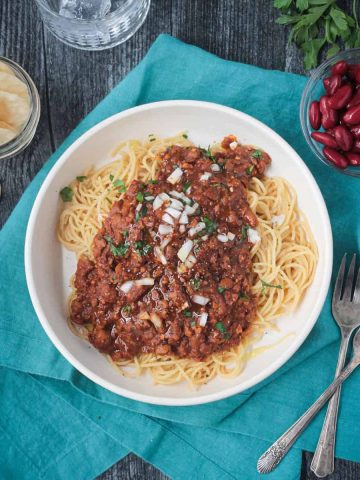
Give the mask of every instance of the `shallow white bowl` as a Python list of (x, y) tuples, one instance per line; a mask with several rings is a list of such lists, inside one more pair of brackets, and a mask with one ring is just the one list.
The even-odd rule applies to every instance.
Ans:
[[(238, 393), (260, 382), (277, 370), (296, 352), (314, 326), (323, 305), (329, 285), (332, 267), (332, 235), (326, 206), (314, 178), (299, 156), (282, 138), (264, 124), (245, 114), (227, 107), (204, 102), (190, 101), (167, 101), (140, 106), (110, 117), (94, 127), (82, 136), (63, 154), (49, 173), (38, 194), (32, 210), (28, 225), (25, 246), (25, 266), (28, 286), (34, 308), (45, 331), (60, 353), (77, 369), (94, 382), (120, 395), (145, 402), (164, 405), (194, 405), (218, 400)], [(66, 301), (70, 291), (69, 280), (76, 268), (75, 255), (65, 250), (56, 239), (56, 226), (61, 208), (59, 191), (92, 164), (98, 166), (107, 162), (110, 149), (121, 141), (131, 138), (146, 138), (149, 133), (161, 136), (169, 136), (186, 129), (193, 143), (206, 146), (230, 133), (235, 134), (241, 143), (256, 145), (270, 154), (272, 163), (267, 175), (281, 175), (291, 182), (298, 194), (300, 208), (305, 212), (319, 247), (319, 261), (315, 278), (296, 312), (279, 319), (280, 333), (268, 332), (258, 345), (270, 345), (291, 332), (281, 343), (249, 361), (241, 375), (233, 379), (218, 378), (198, 390), (192, 390), (185, 384), (166, 386), (153, 385), (149, 376), (133, 379), (125, 378), (118, 374), (98, 351), (71, 333), (66, 322)]]

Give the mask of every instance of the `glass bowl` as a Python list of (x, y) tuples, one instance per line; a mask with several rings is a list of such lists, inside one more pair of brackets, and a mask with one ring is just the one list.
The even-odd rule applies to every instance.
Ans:
[(31, 142), (34, 136), (40, 117), (40, 98), (36, 87), (32, 79), (23, 68), (13, 61), (4, 57), (0, 56), (0, 62), (5, 64), (12, 69), (16, 76), (27, 86), (30, 100), (30, 112), (27, 121), (17, 136), (8, 142), (0, 145), (0, 160), (5, 158), (12, 157), (24, 150)]
[(345, 169), (339, 169), (324, 157), (322, 150), (324, 146), (312, 139), (311, 134), (313, 130), (310, 124), (309, 117), (309, 108), (312, 101), (316, 100), (318, 101), (325, 92), (322, 80), (332, 74), (330, 71), (333, 65), (340, 60), (344, 60), (351, 64), (360, 64), (360, 48), (356, 49), (351, 49), (341, 52), (324, 62), (312, 72), (303, 92), (300, 105), (300, 121), (303, 134), (311, 150), (319, 159), (323, 163), (339, 172), (356, 177), (360, 177), (360, 166), (356, 167), (350, 166)]

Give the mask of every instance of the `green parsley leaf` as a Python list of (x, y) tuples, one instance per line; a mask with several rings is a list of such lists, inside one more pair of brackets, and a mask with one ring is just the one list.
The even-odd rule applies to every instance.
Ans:
[(126, 192), (126, 188), (125, 183), (123, 180), (118, 179), (113, 182), (114, 187), (118, 189), (120, 193), (124, 193)]
[(280, 285), (276, 285), (270, 284), (265, 281), (261, 279), (260, 280), (262, 285), (261, 294), (264, 294), (266, 288), (271, 288), (282, 289), (282, 286)]
[(184, 133), (183, 135), (182, 133), (182, 136), (183, 138), (188, 139), (188, 135)]
[(72, 200), (74, 192), (73, 191), (70, 187), (66, 186), (60, 191), (60, 195), (64, 203), (65, 202), (69, 202)]
[(219, 286), (217, 289), (220, 294), (223, 294), (224, 293), (226, 289), (223, 287)]
[(190, 323), (191, 327), (194, 327), (192, 328), (196, 327), (196, 321), (191, 321)]
[(130, 246), (128, 243), (125, 243), (121, 245), (117, 246), (115, 246), (111, 237), (107, 235), (104, 236), (104, 237), (108, 244), (111, 252), (115, 257), (118, 256), (125, 256)]
[(156, 180), (151, 179), (146, 183), (151, 184), (156, 184), (159, 182)]
[(218, 226), (216, 222), (212, 220), (207, 216), (205, 216), (202, 218), (202, 222), (204, 222), (206, 226), (205, 229), (208, 234), (211, 234), (216, 231), (217, 227)]
[(146, 206), (144, 205), (143, 205), (140, 210), (141, 211), (137, 211), (135, 215), (135, 222), (139, 221), (138, 220), (146, 215), (148, 210)]
[(144, 194), (140, 191), (138, 191), (136, 195), (136, 200), (139, 202), (143, 202), (144, 200)]
[(247, 236), (247, 230), (251, 227), (247, 226), (242, 226), (242, 229), (241, 240), (245, 240)]
[(109, 176), (111, 183), (114, 179), (114, 177), (111, 173)]
[(192, 317), (192, 315), (193, 315), (191, 311), (187, 310), (183, 310), (183, 312), (182, 312), (184, 316), (188, 317)]
[(262, 157), (262, 151), (260, 150), (256, 150), (252, 152), (251, 155), (254, 158), (258, 159)]
[(215, 328), (221, 332), (223, 334), (225, 334), (227, 331), (223, 324), (221, 323), (223, 322), (218, 322), (215, 324)]
[(129, 233), (128, 230), (124, 230), (122, 233), (123, 237), (126, 238), (127, 238)]
[(250, 166), (246, 168), (246, 172), (249, 176), (251, 174), (254, 168), (254, 165), (250, 165)]
[(152, 249), (152, 246), (142, 241), (136, 241), (134, 245), (135, 250), (138, 254), (139, 256), (143, 256), (148, 254)]
[(84, 176), (77, 176), (76, 179), (77, 181), (82, 182), (88, 177)]
[(199, 290), (199, 289), (201, 285), (201, 280), (197, 278), (192, 278), (194, 279), (191, 279), (189, 283), (190, 283), (190, 284), (194, 291), (195, 290)]
[(210, 148), (210, 144), (207, 149), (201, 148), (200, 148), (204, 156), (208, 158), (214, 163), (216, 162), (216, 158), (212, 155)]
[(187, 192), (189, 189), (191, 185), (191, 182), (186, 182), (183, 187), (183, 192)]
[(238, 296), (238, 299), (243, 300), (249, 300), (249, 296), (241, 292), (240, 292)]
[(131, 305), (127, 304), (128, 305), (126, 305), (121, 309), (126, 313), (130, 313), (132, 309)]

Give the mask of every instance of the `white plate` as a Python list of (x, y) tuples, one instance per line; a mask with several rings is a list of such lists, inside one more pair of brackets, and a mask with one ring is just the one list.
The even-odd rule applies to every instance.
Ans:
[[(227, 107), (209, 103), (193, 101), (167, 101), (140, 106), (110, 117), (94, 127), (82, 136), (63, 154), (49, 173), (38, 194), (32, 210), (27, 230), (25, 246), (25, 262), (27, 282), (33, 305), (43, 327), (51, 340), (63, 356), (76, 368), (90, 379), (107, 389), (126, 397), (150, 403), (165, 405), (193, 405), (218, 400), (238, 393), (262, 381), (283, 365), (301, 345), (315, 324), (324, 302), (329, 285), (332, 267), (332, 235), (326, 206), (314, 178), (299, 156), (282, 138), (264, 124), (245, 114)], [(166, 386), (153, 385), (149, 376), (129, 380), (116, 373), (102, 355), (95, 349), (72, 334), (66, 322), (66, 300), (69, 293), (69, 278), (76, 268), (75, 256), (62, 247), (56, 237), (56, 227), (61, 207), (59, 191), (92, 164), (98, 166), (107, 162), (108, 153), (118, 142), (131, 138), (146, 138), (149, 132), (160, 136), (170, 136), (182, 130), (188, 130), (190, 139), (196, 144), (206, 146), (230, 133), (235, 134), (241, 143), (255, 145), (264, 149), (272, 158), (272, 164), (267, 175), (281, 175), (291, 182), (298, 194), (300, 207), (306, 214), (319, 248), (319, 261), (315, 278), (296, 312), (279, 320), (281, 333), (268, 332), (259, 345), (271, 344), (288, 333), (294, 333), (278, 345), (249, 361), (241, 375), (233, 379), (218, 378), (197, 390), (192, 390), (185, 384)]]

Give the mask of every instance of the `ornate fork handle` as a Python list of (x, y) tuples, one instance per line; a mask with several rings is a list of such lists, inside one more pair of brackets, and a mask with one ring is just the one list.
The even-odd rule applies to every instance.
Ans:
[(257, 465), (257, 469), (259, 473), (268, 473), (274, 469), (280, 462), (299, 436), (308, 425), (314, 416), (316, 415), (326, 402), (343, 382), (353, 371), (360, 364), (360, 358), (354, 358), (348, 365), (326, 390), (322, 394), (314, 404), (277, 440), (259, 459)]

